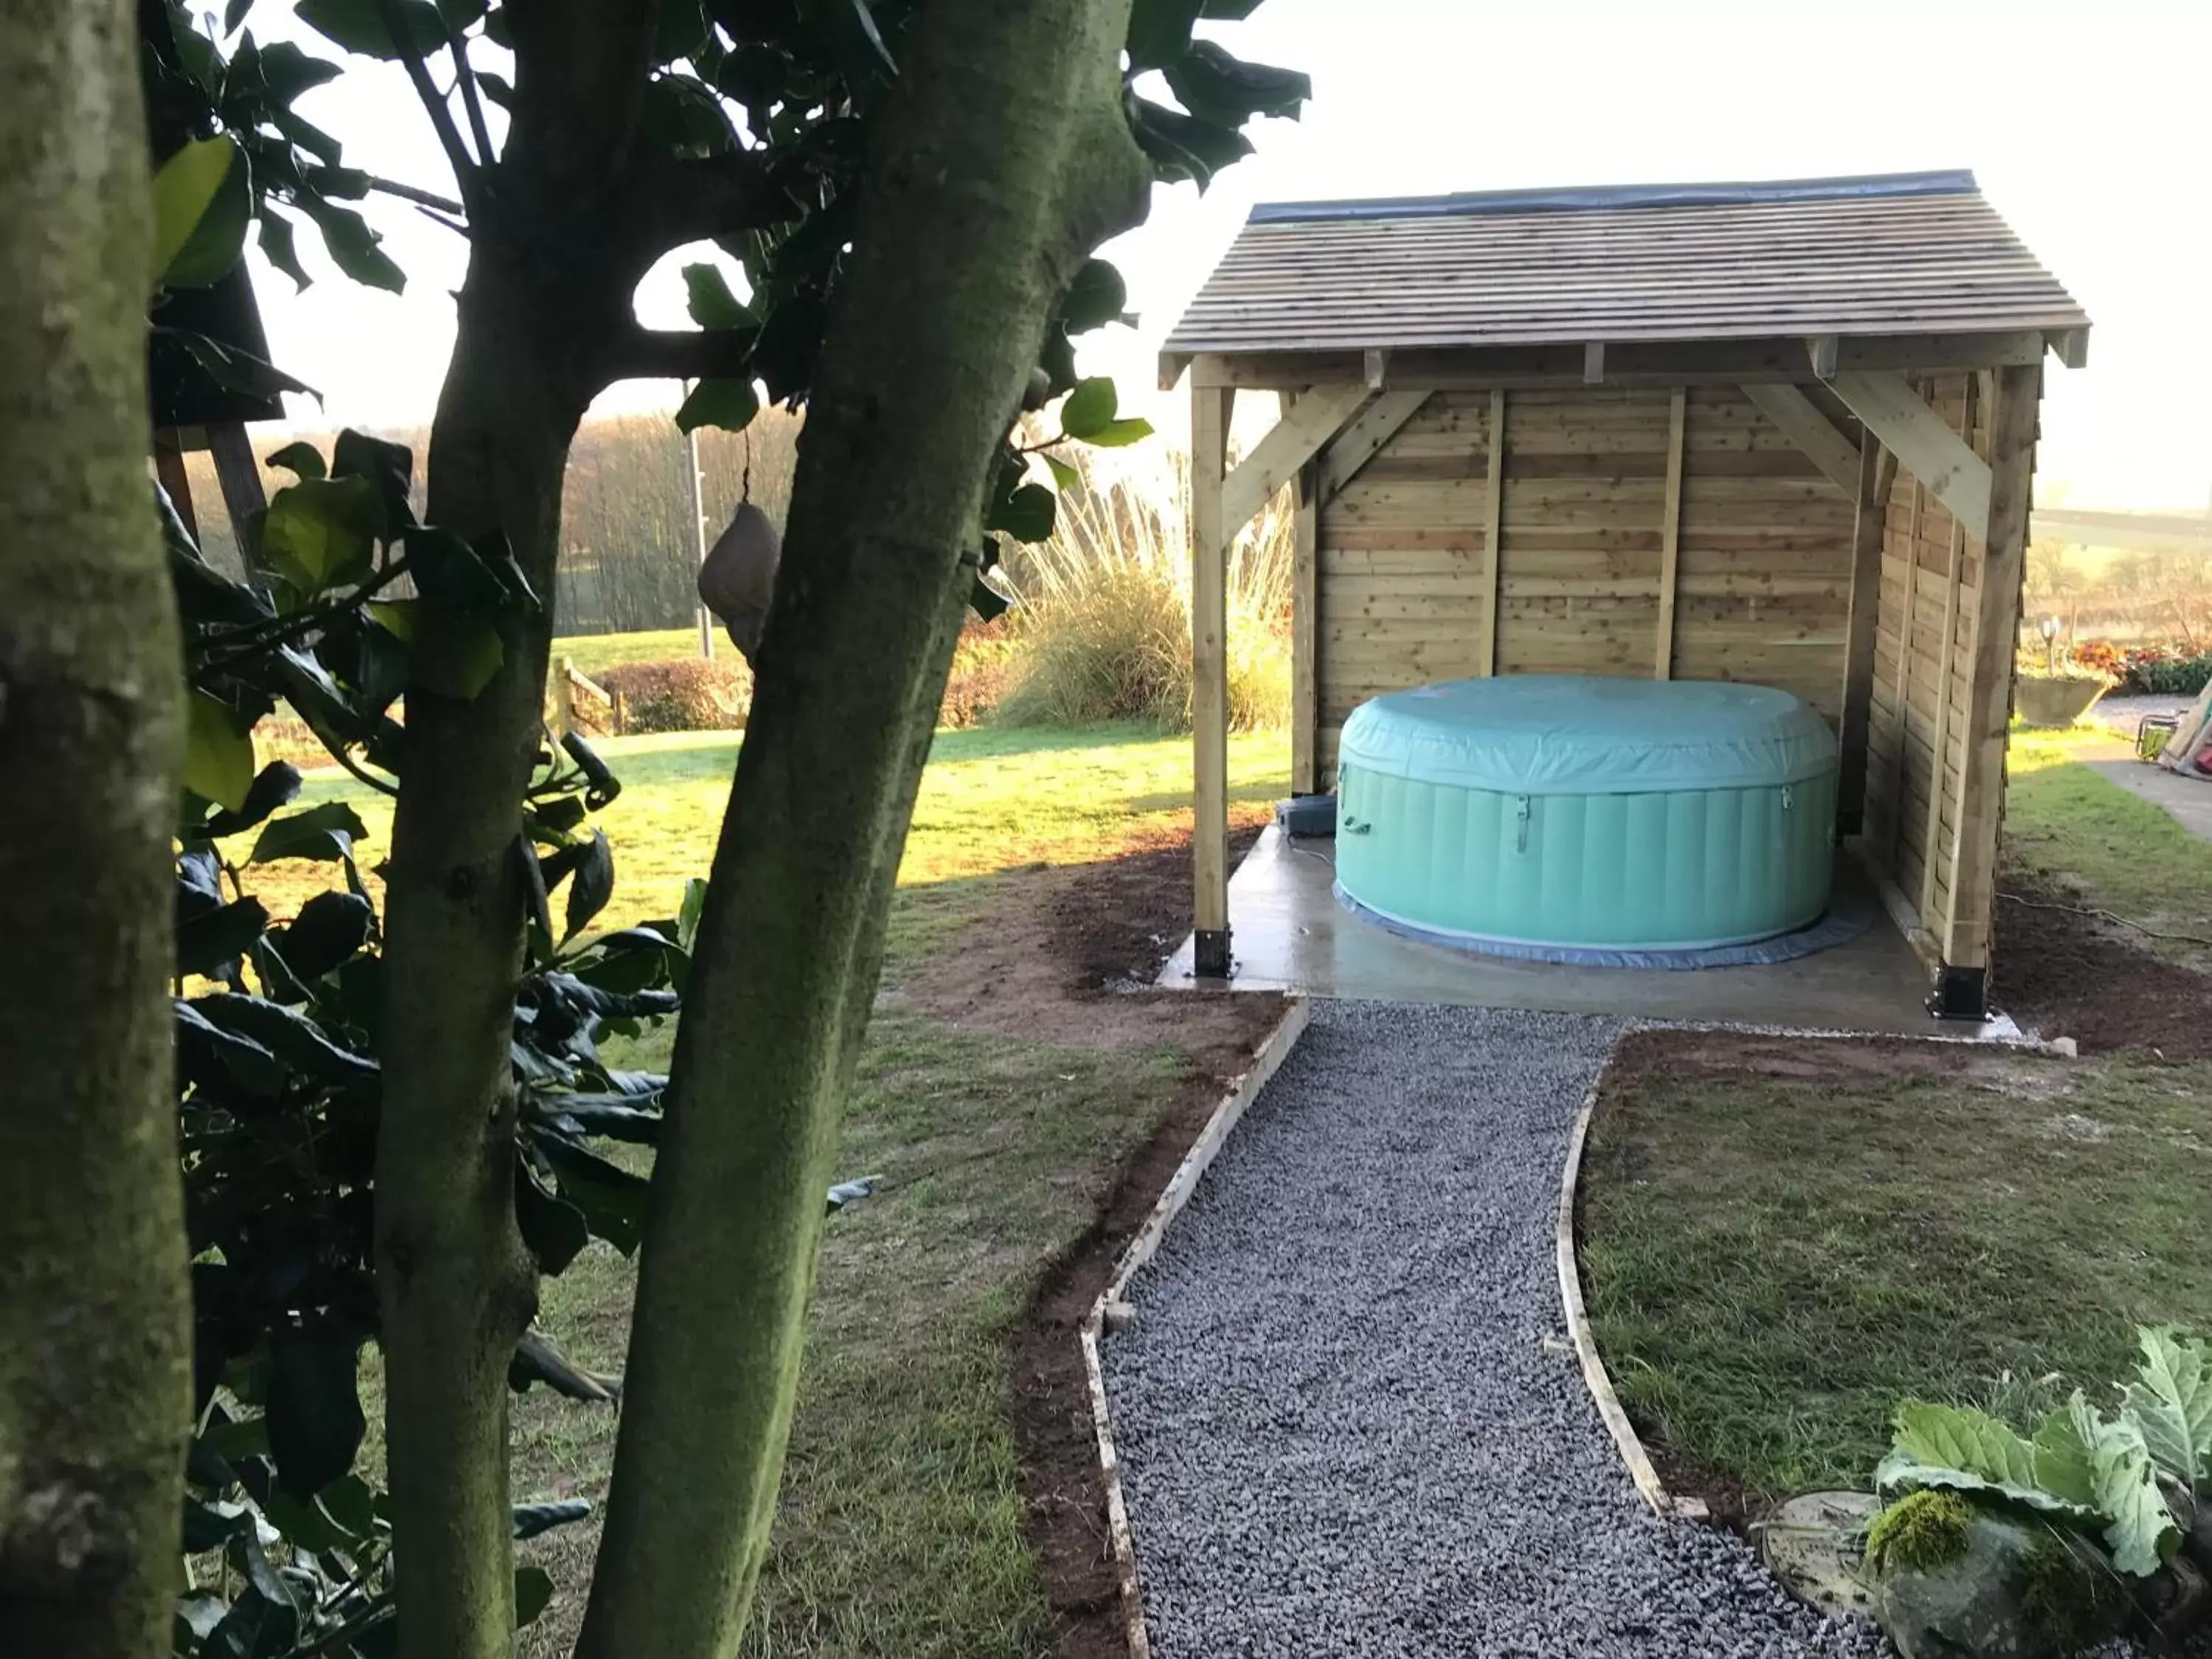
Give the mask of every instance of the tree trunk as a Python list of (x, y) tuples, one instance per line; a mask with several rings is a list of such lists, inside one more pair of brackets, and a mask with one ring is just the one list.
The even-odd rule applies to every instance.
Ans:
[(1122, 113), (1118, 72), (1129, 0), (936, 0), (905, 37), (900, 87), (878, 129), (851, 264), (814, 380), (779, 582), (732, 802), (721, 834), (678, 1039), (669, 1125), (653, 1186), (613, 1486), (580, 1652), (587, 1659), (701, 1659), (734, 1653), (763, 1556), (789, 1427), (803, 1329), (844, 1100), (880, 968), (888, 902), (971, 574), (985, 485), (1054, 307), (1092, 246), (1141, 216), (1150, 175)]
[[(384, 1082), (376, 1172), (379, 1286), (386, 1364), (388, 1472), (401, 1564), (400, 1652), (409, 1659), (511, 1659), (513, 1634), (507, 1370), (534, 1310), (536, 1276), (514, 1220), (515, 1109), (509, 1046), (526, 903), (517, 856), (524, 790), (539, 746), (550, 618), (541, 616), (504, 626), (505, 665), (472, 703), (409, 690), (403, 783), (393, 824), (380, 1046)], [(460, 301), (457, 345), (437, 412), (428, 468), (428, 521), (472, 537), (501, 530), (547, 606), (551, 605), (565, 453), (589, 397), (538, 320), (549, 314), (537, 284), (488, 236), (479, 243)]]
[(169, 1046), (173, 872), (170, 855), (179, 769), (181, 670), (168, 582), (149, 496), (144, 328), (149, 236), (146, 153), (132, 10), (117, 0), (65, 0), (0, 29), (0, 797), (9, 813), (0, 839), (0, 1066), (9, 1092), (0, 1109), (0, 1653), (138, 1659), (167, 1650), (177, 1569), (184, 1439), (190, 1416), (189, 1301)]

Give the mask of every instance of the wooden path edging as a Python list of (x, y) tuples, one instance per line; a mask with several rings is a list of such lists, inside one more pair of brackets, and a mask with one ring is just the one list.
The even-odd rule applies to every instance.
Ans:
[(1256, 1050), (1248, 1068), (1233, 1084), (1164, 1190), (1146, 1220), (1120, 1256), (1109, 1281), (1083, 1321), (1079, 1335), (1108, 1511), (1109, 1526), (1131, 1659), (1152, 1659), (1133, 1540), (1122, 1487), (1100, 1355), (1102, 1334), (1110, 1323), (1117, 1327), (1133, 1315), (1126, 1294), (1134, 1274), (1152, 1258), (1170, 1226), (1184, 1207), (1234, 1128), (1305, 1030), (1311, 1014), (1305, 999), (1293, 999), (1276, 1029)]

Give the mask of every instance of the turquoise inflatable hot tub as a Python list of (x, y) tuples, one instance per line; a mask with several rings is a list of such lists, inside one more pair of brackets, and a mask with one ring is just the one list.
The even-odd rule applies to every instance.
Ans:
[(1477, 947), (1567, 947), (1594, 951), (1692, 952), (1744, 945), (1807, 928), (1827, 908), (1832, 874), (1838, 745), (1825, 720), (1804, 701), (1778, 689), (1725, 683), (1534, 675), (1450, 682), (1383, 696), (1356, 708), (1343, 729), (1339, 753), (1336, 866), (1339, 896), (1391, 926)]

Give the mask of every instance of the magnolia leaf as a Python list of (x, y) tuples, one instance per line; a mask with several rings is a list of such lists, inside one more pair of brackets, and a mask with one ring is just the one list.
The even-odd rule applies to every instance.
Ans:
[(541, 1615), (552, 1599), (554, 1586), (550, 1574), (542, 1567), (529, 1565), (517, 1568), (514, 1577), (514, 1622), (518, 1628), (526, 1626)]
[(343, 274), (364, 284), (397, 293), (404, 291), (405, 274), (380, 248), (381, 237), (358, 212), (310, 193), (300, 197), (297, 205), (315, 221), (331, 258)]
[(195, 690), (188, 697), (186, 740), (183, 779), (186, 789), (233, 812), (243, 810), (256, 775), (252, 739), (236, 711), (205, 694)]
[(973, 580), (968, 605), (981, 622), (989, 623), (996, 620), (1010, 608), (1011, 601), (980, 574)]
[(519, 1542), (553, 1529), (588, 1517), (594, 1507), (591, 1500), (576, 1498), (514, 1506), (512, 1514), (512, 1537)]
[(1224, 128), (1237, 129), (1255, 115), (1295, 118), (1312, 94), (1311, 77), (1301, 72), (1243, 62), (1211, 40), (1194, 40), (1179, 61), (1166, 67), (1165, 77), (1178, 100), (1192, 115)]
[(681, 271), (687, 289), (689, 316), (703, 330), (718, 331), (749, 327), (756, 321), (748, 307), (734, 295), (720, 268), (712, 264), (702, 262), (685, 265)]
[(1085, 440), (1114, 422), (1117, 411), (1117, 392), (1113, 380), (1106, 377), (1092, 377), (1080, 381), (1063, 403), (1060, 413), (1061, 429), (1070, 437)]
[(322, 455), (313, 445), (302, 441), (288, 444), (264, 459), (266, 466), (290, 471), (301, 481), (322, 480), (326, 475), (326, 468)]
[(296, 1498), (311, 1499), (315, 1492), (348, 1474), (365, 1432), (365, 1418), (357, 1391), (357, 1343), (344, 1333), (325, 1327), (279, 1334), (271, 1340), (270, 1382), (266, 1411), (271, 1454), (281, 1488)]
[(595, 829), (592, 842), (585, 848), (571, 879), (566, 902), (564, 941), (575, 936), (603, 909), (611, 896), (615, 875), (611, 844), (604, 830)]
[(307, 478), (278, 491), (265, 512), (261, 528), (261, 548), (267, 563), (295, 587), (307, 594), (356, 583), (373, 568), (375, 538), (384, 521), (375, 483), (362, 477)]
[(994, 507), (985, 528), (1001, 532), (1023, 543), (1042, 543), (1050, 538), (1056, 522), (1057, 498), (1051, 489), (1036, 483), (1023, 483)]
[(368, 831), (351, 806), (343, 801), (330, 801), (270, 823), (258, 838), (248, 863), (258, 865), (287, 859), (336, 861), (350, 855), (355, 844), (368, 838)]
[(186, 288), (204, 287), (226, 273), (236, 262), (252, 210), (246, 160), (233, 140), (221, 136), (187, 143), (161, 165), (151, 181), (155, 223), (152, 274), (157, 285)]
[(1062, 494), (1079, 491), (1083, 486), (1082, 475), (1075, 466), (1049, 453), (1045, 453), (1042, 458), (1057, 487)]
[(367, 607), (376, 623), (411, 647), (413, 683), (429, 691), (461, 701), (473, 701), (496, 674), (504, 663), (504, 642), (489, 622), (462, 617), (419, 600), (376, 601)]
[(693, 951), (701, 919), (704, 911), (708, 884), (697, 877), (686, 880), (678, 918), (678, 945), (687, 956)]
[(697, 383), (681, 405), (675, 417), (679, 430), (687, 434), (705, 425), (732, 431), (743, 431), (758, 412), (758, 398), (751, 381), (732, 377), (704, 380)]
[(1079, 271), (1061, 307), (1061, 325), (1070, 334), (1087, 331), (1124, 319), (1127, 301), (1126, 282), (1115, 266), (1103, 259), (1091, 258)]
[(1140, 417), (1115, 419), (1095, 430), (1085, 434), (1082, 441), (1099, 447), (1117, 447), (1136, 443), (1152, 435), (1155, 429), (1149, 422)]
[[(381, 59), (396, 60), (400, 54), (380, 0), (300, 0), (295, 9), (301, 21), (343, 48)], [(426, 57), (447, 45), (445, 25), (434, 8), (425, 0), (392, 0), (390, 15), (398, 20), (416, 51)]]

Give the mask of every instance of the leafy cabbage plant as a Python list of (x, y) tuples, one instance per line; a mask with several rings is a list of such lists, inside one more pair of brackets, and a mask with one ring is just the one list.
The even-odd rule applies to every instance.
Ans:
[(1898, 1411), (1893, 1448), (1876, 1470), (1875, 1485), (1884, 1495), (1928, 1488), (1954, 1490), (2036, 1512), (2101, 1544), (2118, 1571), (2142, 1578), (2157, 1573), (2178, 1551), (2196, 1504), (2212, 1499), (2212, 1354), (2205, 1342), (2165, 1329), (2139, 1330), (2142, 1353), (2134, 1376), (2123, 1385), (2117, 1411), (2108, 1416), (2077, 1389), (2065, 1406), (2047, 1413), (2031, 1437), (1978, 1409), (1910, 1402)]

